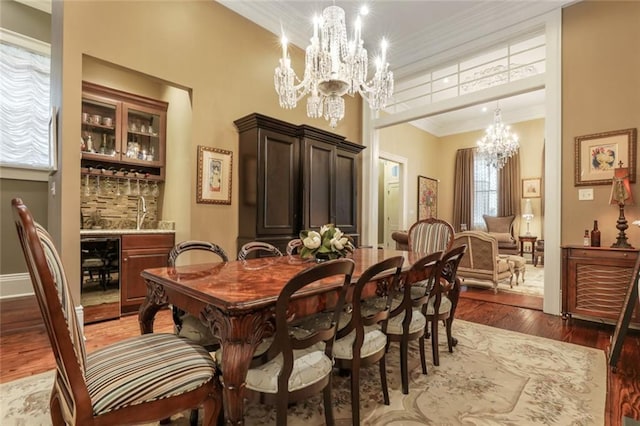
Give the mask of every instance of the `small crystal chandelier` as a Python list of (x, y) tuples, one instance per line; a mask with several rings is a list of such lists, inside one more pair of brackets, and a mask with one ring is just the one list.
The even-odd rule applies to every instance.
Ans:
[(291, 61), (287, 53), (287, 38), (282, 36), (282, 56), (276, 69), (274, 78), (275, 88), (279, 96), (279, 103), (282, 108), (291, 109), (296, 107), (298, 101), (307, 94), (307, 115), (311, 118), (323, 117), (329, 121), (332, 128), (336, 127), (338, 121), (344, 117), (345, 107), (343, 95), (359, 93), (369, 104), (374, 111), (385, 107), (393, 92), (393, 73), (389, 71), (386, 56), (387, 42), (382, 39), (381, 56), (375, 60), (376, 71), (371, 81), (367, 81), (368, 56), (361, 37), (361, 20), (359, 15), (356, 21), (352, 40), (348, 42), (345, 21), (345, 11), (341, 8), (334, 5), (324, 9), (321, 17), (314, 17), (314, 29), (310, 44), (306, 49), (305, 72), (301, 82), (291, 67)]
[(497, 107), (494, 116), (494, 123), (487, 128), (486, 133), (477, 143), (479, 153), (485, 156), (489, 164), (498, 169), (500, 169), (506, 164), (507, 160), (511, 157), (518, 151), (519, 145), (518, 136), (510, 131), (510, 126), (504, 124), (502, 120), (500, 107)]

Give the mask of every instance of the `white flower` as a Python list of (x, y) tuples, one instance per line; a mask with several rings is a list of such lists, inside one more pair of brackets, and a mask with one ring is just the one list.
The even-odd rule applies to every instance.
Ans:
[(335, 228), (334, 237), (336, 239), (340, 239), (344, 235), (343, 232), (341, 232), (339, 228)]
[(326, 231), (327, 231), (331, 228), (330, 225), (323, 225), (320, 229), (319, 235), (324, 235)]
[(640, 220), (636, 220), (632, 222), (633, 225), (640, 226)]
[(321, 244), (321, 236), (318, 232), (314, 231), (310, 231), (307, 236), (303, 241), (304, 246), (309, 249), (314, 249), (318, 248)]
[(348, 243), (348, 239), (345, 237), (339, 238), (335, 237), (331, 240), (331, 244), (335, 249), (340, 251), (343, 250)]

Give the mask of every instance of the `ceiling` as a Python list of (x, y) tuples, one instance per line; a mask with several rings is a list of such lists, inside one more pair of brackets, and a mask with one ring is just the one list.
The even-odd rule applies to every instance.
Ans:
[[(483, 39), (491, 38), (495, 42), (503, 41), (517, 33), (516, 28), (526, 28), (528, 23), (570, 3), (566, 0), (472, 0), (380, 0), (367, 2), (370, 12), (363, 19), (362, 35), (368, 52), (377, 52), (379, 42), (383, 36), (390, 42), (388, 61), (397, 81), (418, 76), (422, 72), (452, 61), (461, 55), (468, 56), (478, 52), (473, 48)], [(257, 0), (216, 0), (222, 4), (273, 33), (277, 39), (284, 31), (290, 42), (304, 49), (312, 33), (312, 18), (332, 2), (311, 0)], [(496, 103), (492, 102), (425, 118), (413, 123), (437, 136), (484, 128), (491, 122)], [(544, 89), (500, 100), (500, 104), (505, 122), (514, 122), (544, 117)], [(348, 32), (352, 27), (359, 8), (364, 2), (338, 0), (333, 3), (345, 9)]]

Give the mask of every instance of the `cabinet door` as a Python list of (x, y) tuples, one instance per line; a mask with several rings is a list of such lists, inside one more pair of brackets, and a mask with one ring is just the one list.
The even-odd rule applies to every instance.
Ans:
[(128, 313), (136, 312), (146, 296), (147, 292), (147, 288), (145, 280), (140, 275), (144, 269), (167, 266), (167, 261), (170, 248), (158, 248), (160, 249), (142, 250), (130, 250), (122, 251), (121, 284), (121, 310), (123, 314)]
[(120, 133), (116, 130), (121, 119), (121, 102), (106, 97), (84, 92), (82, 101), (81, 136), (80, 146), (83, 158), (101, 161), (118, 161), (121, 159), (120, 140)]
[(123, 158), (128, 162), (148, 167), (159, 167), (164, 164), (165, 146), (166, 113), (160, 110), (130, 103), (125, 102), (123, 105), (123, 113), (122, 140), (123, 141), (122, 152)]
[(256, 226), (257, 236), (270, 235), (295, 235), (298, 229), (299, 177), (299, 151), (297, 139), (271, 131), (261, 129), (258, 154), (262, 161), (258, 161), (257, 170), (257, 215)]
[(347, 152), (337, 149), (335, 172), (335, 223), (344, 233), (351, 234), (357, 234), (357, 153)]
[(316, 229), (326, 224), (336, 223), (335, 204), (335, 197), (336, 175), (335, 171), (336, 161), (336, 149), (335, 145), (309, 139), (304, 139), (304, 160), (303, 180), (304, 184), (303, 191), (303, 229)]

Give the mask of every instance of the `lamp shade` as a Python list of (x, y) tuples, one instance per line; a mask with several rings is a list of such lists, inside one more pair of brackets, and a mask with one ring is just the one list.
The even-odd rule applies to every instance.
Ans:
[(610, 204), (615, 205), (621, 204), (626, 205), (633, 204), (633, 199), (630, 186), (628, 168), (624, 167), (614, 168), (614, 175), (612, 181), (612, 186), (610, 200)]

